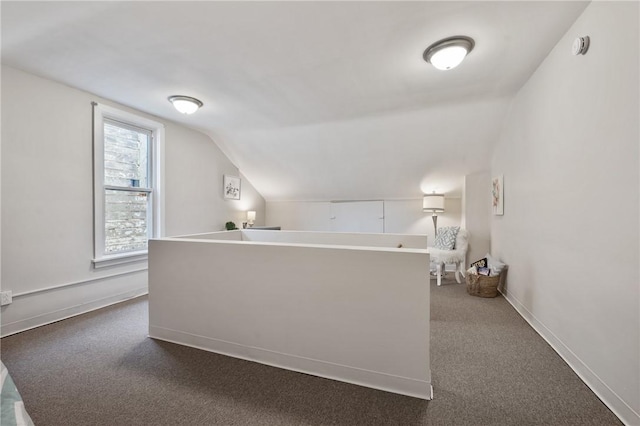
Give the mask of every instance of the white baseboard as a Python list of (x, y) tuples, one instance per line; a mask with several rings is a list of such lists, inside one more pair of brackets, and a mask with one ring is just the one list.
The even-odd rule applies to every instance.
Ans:
[(148, 293), (148, 287), (143, 287), (107, 297), (83, 303), (55, 311), (45, 313), (28, 318), (9, 323), (2, 323), (0, 330), (0, 337), (4, 337), (31, 329), (46, 325), (82, 314), (131, 299)]
[(295, 371), (367, 387), (427, 400), (432, 399), (433, 393), (431, 382), (404, 377), (308, 358), (235, 343), (217, 339), (150, 325), (149, 330), (149, 337), (165, 341), (208, 351), (289, 370)]
[(516, 298), (511, 295), (507, 292), (502, 293), (505, 298), (514, 308), (549, 345), (554, 349), (582, 380), (602, 401), (621, 421), (627, 425), (640, 425), (640, 414), (635, 411), (610, 388), (567, 346), (549, 329), (539, 320)]

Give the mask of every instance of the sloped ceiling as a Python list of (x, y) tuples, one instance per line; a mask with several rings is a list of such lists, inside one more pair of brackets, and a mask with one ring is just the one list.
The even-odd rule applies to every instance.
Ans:
[[(459, 195), (464, 175), (489, 168), (490, 156), (512, 98), (586, 6), (585, 2), (226, 2), (1, 2), (3, 63), (98, 95), (205, 132), (214, 140), (267, 200), (339, 200), (412, 198), (433, 190)], [(446, 72), (435, 70), (421, 58), (425, 48), (436, 40), (454, 35), (466, 35), (475, 39), (476, 46), (460, 67)], [(204, 107), (192, 116), (181, 116), (166, 99), (177, 93), (202, 99)]]

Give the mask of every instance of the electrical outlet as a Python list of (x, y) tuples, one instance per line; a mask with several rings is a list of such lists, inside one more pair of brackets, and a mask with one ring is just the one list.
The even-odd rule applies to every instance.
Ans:
[(10, 290), (6, 291), (1, 291), (0, 294), (0, 306), (2, 306), (7, 305), (12, 303), (12, 292), (13, 291)]

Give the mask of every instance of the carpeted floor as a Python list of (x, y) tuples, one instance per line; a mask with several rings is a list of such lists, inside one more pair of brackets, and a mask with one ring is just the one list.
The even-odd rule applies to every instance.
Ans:
[(434, 400), (425, 401), (275, 368), (147, 338), (147, 298), (142, 297), (104, 309), (2, 339), (1, 354), (23, 397), (28, 411), (37, 426), (110, 425), (502, 425), (617, 425), (622, 424), (503, 298), (483, 299), (467, 295), (464, 286), (447, 279), (439, 288), (432, 279), (432, 328), (431, 345)]

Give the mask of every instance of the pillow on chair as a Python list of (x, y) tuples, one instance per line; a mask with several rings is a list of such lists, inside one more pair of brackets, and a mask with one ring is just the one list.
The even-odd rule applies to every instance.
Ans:
[(449, 250), (453, 250), (455, 247), (456, 238), (459, 231), (460, 227), (444, 227), (439, 229), (434, 243), (434, 247), (438, 249)]

